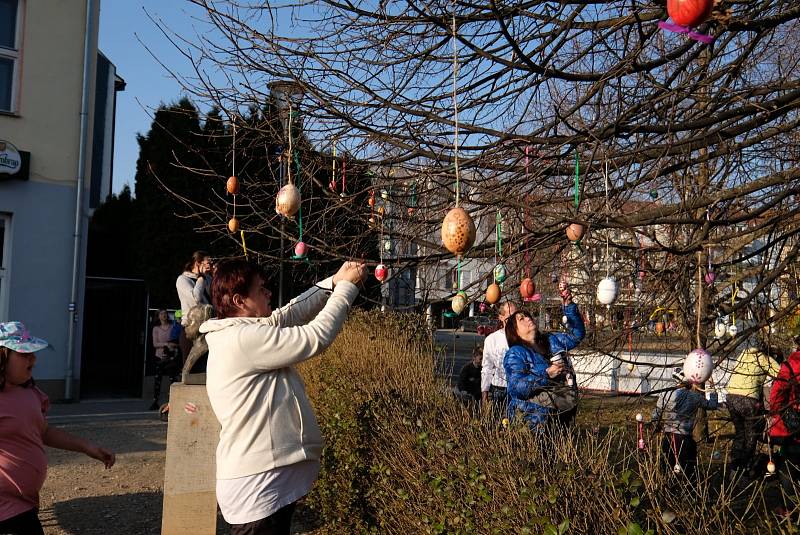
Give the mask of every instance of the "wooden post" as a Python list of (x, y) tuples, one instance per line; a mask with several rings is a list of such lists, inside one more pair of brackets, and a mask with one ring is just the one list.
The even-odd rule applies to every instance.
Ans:
[(170, 390), (170, 408), (167, 441), (162, 522), (162, 535), (214, 535), (216, 531), (217, 509), (215, 490), (216, 479), (215, 470), (215, 452), (219, 438), (220, 426), (210, 406), (205, 385), (173, 383)]

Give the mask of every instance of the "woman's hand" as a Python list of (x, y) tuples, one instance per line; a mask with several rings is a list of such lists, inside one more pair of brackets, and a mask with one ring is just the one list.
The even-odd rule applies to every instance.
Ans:
[(572, 303), (572, 295), (568, 285), (565, 281), (561, 281), (558, 286), (563, 305), (566, 306)]
[(366, 277), (367, 271), (365, 264), (362, 262), (356, 262), (350, 261), (344, 263), (339, 270), (333, 277), (333, 285), (341, 281), (348, 281), (354, 284), (356, 284), (361, 281)]
[(547, 375), (551, 378), (555, 378), (563, 372), (564, 368), (563, 363), (559, 363), (553, 364), (546, 369)]

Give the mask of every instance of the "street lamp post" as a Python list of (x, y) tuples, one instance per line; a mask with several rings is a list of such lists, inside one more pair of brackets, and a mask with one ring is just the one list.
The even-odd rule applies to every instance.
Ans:
[[(302, 86), (297, 82), (290, 80), (279, 80), (268, 83), (269, 89), (288, 140), (288, 145), (286, 155), (286, 172), (284, 176), (283, 153), (280, 157), (280, 175), (281, 187), (285, 176), (291, 176), (292, 150), (292, 140), (291, 125), (293, 109), (298, 109), (304, 93)], [(283, 294), (284, 278), (284, 263), (283, 256), (285, 249), (285, 224), (286, 218), (282, 216), (281, 221), (279, 277), (278, 286), (278, 307), (283, 306), (284, 302)]]

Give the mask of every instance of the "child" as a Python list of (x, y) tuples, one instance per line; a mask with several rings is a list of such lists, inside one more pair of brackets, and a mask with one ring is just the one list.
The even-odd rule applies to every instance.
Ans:
[[(663, 429), (662, 448), (662, 464), (667, 471), (672, 470), (677, 473), (683, 472), (690, 480), (694, 479), (697, 462), (697, 445), (692, 436), (697, 410), (701, 407), (711, 410), (718, 409), (718, 400), (716, 391), (712, 391), (708, 400), (698, 386), (686, 381), (681, 370), (676, 370), (673, 376), (679, 384), (676, 389), (667, 391), (660, 394), (652, 416), (652, 422)], [(707, 383), (713, 389), (713, 383), (710, 378)]]
[(33, 384), (32, 371), (36, 361), (35, 352), (48, 346), (48, 342), (30, 335), (23, 324), (18, 322), (0, 323), (0, 533), (7, 535), (30, 535), (44, 534), (38, 518), (39, 492), (46, 478), (47, 460), (44, 446), (81, 452), (104, 463), (108, 469), (115, 463), (115, 455), (109, 451), (65, 432), (48, 426), (45, 415), (49, 405), (48, 397)]

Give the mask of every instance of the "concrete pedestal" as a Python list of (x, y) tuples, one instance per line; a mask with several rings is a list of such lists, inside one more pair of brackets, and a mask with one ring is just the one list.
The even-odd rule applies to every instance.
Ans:
[(217, 508), (215, 492), (215, 452), (219, 437), (220, 427), (212, 411), (207, 395), (205, 385), (188, 385), (174, 382), (170, 389), (170, 408), (167, 440), (162, 523), (162, 535), (214, 535), (216, 531)]

